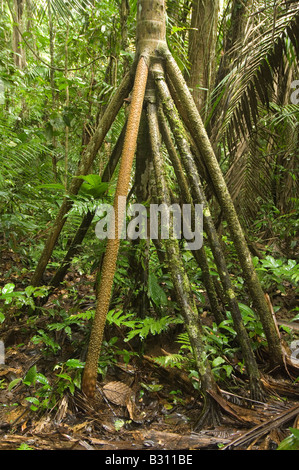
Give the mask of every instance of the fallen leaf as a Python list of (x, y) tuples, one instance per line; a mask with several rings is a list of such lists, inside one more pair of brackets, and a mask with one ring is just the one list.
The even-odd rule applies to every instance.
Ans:
[(114, 404), (121, 406), (127, 406), (130, 400), (130, 398), (132, 394), (132, 389), (124, 383), (119, 381), (114, 381), (106, 384), (103, 388), (103, 392), (105, 396), (108, 400)]

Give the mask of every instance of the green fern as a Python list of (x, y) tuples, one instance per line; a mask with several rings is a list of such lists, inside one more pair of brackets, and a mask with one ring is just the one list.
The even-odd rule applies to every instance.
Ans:
[(127, 342), (133, 338), (138, 335), (142, 339), (144, 339), (150, 334), (154, 335), (159, 334), (164, 331), (172, 324), (177, 324), (182, 323), (181, 319), (168, 316), (164, 316), (160, 318), (156, 319), (151, 317), (147, 317), (143, 319), (138, 318), (134, 318), (134, 314), (130, 313), (123, 314), (123, 310), (117, 310), (113, 309), (108, 312), (107, 317), (107, 322), (110, 324), (114, 324), (119, 327), (125, 327), (130, 329), (125, 340)]
[(130, 313), (125, 314), (124, 315), (122, 310), (117, 310), (113, 309), (108, 312), (107, 317), (107, 322), (110, 324), (114, 324), (119, 327), (125, 326), (134, 329), (136, 324), (136, 320), (131, 319), (135, 316), (134, 315)]
[(126, 341), (130, 340), (134, 337), (138, 335), (141, 339), (144, 339), (150, 334), (154, 335), (159, 334), (163, 331), (167, 330), (171, 324), (175, 324), (182, 323), (182, 320), (168, 316), (164, 316), (164, 317), (157, 319), (151, 317), (147, 317), (144, 319), (136, 319), (134, 327), (127, 336)]
[(178, 335), (177, 340), (176, 342), (181, 344), (182, 345), (181, 348), (184, 348), (189, 349), (190, 353), (192, 349), (189, 336), (187, 332), (185, 332)]
[(165, 356), (159, 356), (154, 358), (154, 361), (159, 365), (165, 367), (175, 367), (179, 369), (182, 369), (184, 365), (186, 365), (187, 361), (186, 357), (179, 353), (175, 353)]

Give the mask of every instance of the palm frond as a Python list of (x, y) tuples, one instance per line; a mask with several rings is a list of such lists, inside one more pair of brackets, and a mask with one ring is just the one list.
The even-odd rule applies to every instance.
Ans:
[[(28, 179), (31, 183), (42, 182), (46, 181), (52, 176), (50, 160), (50, 156), (51, 152), (48, 147), (44, 145), (38, 137), (26, 137), (22, 142), (19, 135), (10, 128), (5, 121), (1, 119), (0, 122), (0, 131), (3, 137), (2, 140), (2, 146), (0, 154), (1, 173), (7, 178), (14, 178), (16, 185), (24, 179)], [(43, 157), (47, 154), (47, 158)]]
[(284, 213), (292, 210), (294, 201), (298, 193), (298, 179), (296, 173), (299, 143), (299, 111), (296, 105), (289, 104), (281, 106), (271, 102), (269, 113), (264, 113), (255, 130), (238, 148), (231, 160), (226, 176), (227, 184), (239, 214), (248, 227), (260, 210), (260, 203), (274, 205)]
[(264, 9), (252, 16), (248, 24), (243, 44), (238, 46), (237, 58), (228, 76), (222, 81), (214, 92), (214, 96), (224, 88), (223, 96), (219, 103), (221, 103), (222, 115), (221, 122), (218, 132), (217, 141), (227, 137), (229, 145), (233, 146), (234, 136), (248, 136), (256, 126), (259, 113), (259, 102), (268, 107), (274, 95), (274, 86), (277, 73), (283, 69), (283, 57), (288, 57), (290, 61), (296, 61), (299, 57), (299, 2), (281, 2), (275, 21), (266, 21)]
[(36, 2), (32, 9), (32, 12), (35, 17), (40, 23), (44, 17), (47, 13), (49, 7), (50, 7), (52, 14), (64, 22), (74, 19), (74, 15), (83, 15), (87, 10), (91, 10), (93, 7), (92, 3), (88, 0), (69, 0), (67, 3), (63, 0), (44, 0), (41, 2)]

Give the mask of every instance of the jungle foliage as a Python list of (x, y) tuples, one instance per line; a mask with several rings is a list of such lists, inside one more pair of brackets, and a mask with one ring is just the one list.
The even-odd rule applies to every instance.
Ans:
[[(39, 412), (55, 408), (65, 393), (74, 394), (80, 387), (101, 265), (106, 242), (95, 237), (96, 215), (70, 262), (62, 283), (53, 291), (47, 283), (60, 266), (86, 216), (95, 213), (99, 202), (112, 203), (119, 166), (109, 179), (102, 177), (127, 119), (129, 100), (125, 101), (99, 151), (90, 175), (85, 175), (78, 195), (69, 195), (68, 190), (76, 174), (81, 156), (122, 79), (134, 62), (137, 0), (70, 0), (67, 5), (62, 0), (7, 1), (0, 4), (0, 255), (0, 321), (4, 339), (14, 336), (7, 330), (17, 328), (18, 332), (9, 344), (28, 343), (39, 347), (51, 370), (34, 365), (23, 376), (0, 382), (1, 388), (12, 391), (22, 383), (29, 391), (26, 398), (32, 410)], [(206, 127), (244, 231), (261, 284), (278, 319), (277, 324), (284, 341), (289, 345), (298, 338), (292, 326), (299, 319), (298, 294), (298, 210), (299, 98), (298, 90), (299, 24), (299, 6), (297, 1), (250, 1), (244, 11), (237, 0), (226, 0), (219, 13), (215, 11), (216, 23), (215, 50), (208, 90), (199, 82), (197, 88), (204, 89), (202, 109)], [(127, 364), (147, 354), (156, 338), (170, 349), (153, 355), (158, 366), (186, 372), (195, 390), (199, 390), (199, 377), (168, 267), (164, 248), (142, 240), (138, 243), (122, 240), (98, 371), (103, 377), (120, 362)], [(231, 313), (224, 300), (224, 317), (221, 323), (215, 321), (203, 283), (204, 274), (190, 251), (183, 250), (183, 260), (203, 325), (206, 355), (218, 384), (223, 388), (234, 390), (247, 376)], [(254, 309), (238, 263), (236, 251), (208, 177), (205, 186), (243, 321), (254, 352), (261, 364), (267, 361), (267, 343), (261, 322)], [(192, 2), (185, 0), (168, 0), (167, 5), (167, 38), (169, 48), (187, 81), (192, 69), (189, 44), (192, 27)], [(52, 223), (65, 197), (73, 203), (40, 287), (30, 283)], [(178, 198), (179, 192), (172, 163), (167, 160), (167, 179), (173, 195)], [(207, 262), (216, 286), (221, 283), (210, 247), (206, 246)], [(280, 448), (298, 445), (298, 432), (293, 428), (290, 439), (280, 444)], [(142, 393), (160, 391), (156, 383), (143, 384)], [(233, 44), (231, 39), (237, 23), (241, 28)], [(169, 403), (179, 402), (180, 394), (175, 393)], [(132, 200), (137, 199), (134, 185), (129, 193)]]

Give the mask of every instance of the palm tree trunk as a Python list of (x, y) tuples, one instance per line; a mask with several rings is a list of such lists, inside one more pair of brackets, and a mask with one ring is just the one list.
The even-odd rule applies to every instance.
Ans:
[(193, 200), (197, 203), (203, 205), (204, 228), (207, 234), (214, 258), (222, 284), (227, 303), (232, 315), (234, 325), (242, 351), (250, 380), (251, 390), (252, 397), (259, 400), (263, 397), (262, 387), (259, 381), (259, 373), (256, 361), (251, 347), (249, 338), (244, 324), (235, 293), (230, 280), (230, 276), (214, 224), (210, 212), (208, 205), (200, 179), (198, 175), (196, 166), (193, 159), (184, 129), (181, 123), (170, 94), (161, 72), (157, 71), (155, 75), (160, 97), (171, 128), (177, 144), (193, 195)]
[(202, 158), (211, 178), (218, 201), (226, 219), (239, 259), (243, 272), (244, 278), (257, 313), (260, 317), (267, 340), (271, 362), (276, 365), (284, 366), (284, 356), (273, 318), (268, 306), (256, 272), (253, 265), (251, 255), (242, 229), (232, 200), (216, 157), (200, 116), (179, 68), (170, 53), (164, 49), (162, 52), (166, 61), (166, 69), (168, 77), (176, 91), (180, 99), (180, 103), (176, 103), (179, 107), (183, 107), (188, 119), (184, 119), (184, 123), (193, 137), (197, 145)]
[(190, 64), (190, 70), (186, 81), (188, 85), (192, 90), (192, 95), (196, 105), (201, 115), (205, 118), (207, 101), (209, 97), (214, 81), (216, 54), (216, 49), (217, 29), (219, 6), (219, 0), (211, 0), (207, 2), (203, 0), (193, 0), (192, 5), (191, 27), (189, 33), (189, 42), (188, 57)]
[(114, 202), (115, 226), (115, 236), (108, 238), (107, 243), (106, 251), (104, 256), (100, 282), (97, 299), (97, 305), (90, 338), (87, 356), (82, 382), (82, 390), (88, 396), (93, 396), (95, 392), (99, 356), (101, 347), (104, 328), (109, 307), (120, 241), (121, 231), (125, 214), (125, 207), (121, 204), (121, 198), (127, 198), (129, 187), (133, 160), (137, 144), (137, 139), (148, 73), (148, 67), (142, 55), (138, 62), (132, 96), (123, 151)]
[[(169, 129), (167, 125), (164, 113), (160, 105), (159, 110), (159, 120), (161, 133), (169, 156), (174, 169), (180, 190), (185, 204), (192, 204), (192, 214), (193, 212), (192, 221), (194, 218), (194, 207), (189, 188), (189, 184), (185, 175), (175, 147), (172, 141)], [(202, 275), (203, 283), (206, 289), (211, 308), (216, 320), (217, 324), (220, 324), (224, 319), (224, 317), (219, 304), (215, 287), (210, 271), (204, 246), (200, 250), (192, 250), (192, 253), (202, 271)]]
[[(183, 260), (180, 251), (178, 240), (173, 238), (169, 238), (164, 241), (171, 275), (175, 290), (176, 296), (185, 320), (186, 327), (190, 340), (198, 372), (200, 376), (202, 391), (206, 400), (205, 404), (211, 412), (215, 406), (214, 402), (210, 400), (207, 394), (210, 390), (218, 394), (218, 389), (209, 364), (202, 336), (200, 321), (197, 309), (189, 280), (185, 270)], [(165, 203), (169, 206), (171, 202), (169, 191), (165, 178), (163, 163), (161, 155), (161, 146), (158, 119), (156, 105), (153, 103), (148, 103), (148, 114), (149, 128), (155, 172), (157, 193), (160, 203)], [(207, 412), (205, 407), (204, 413)]]

